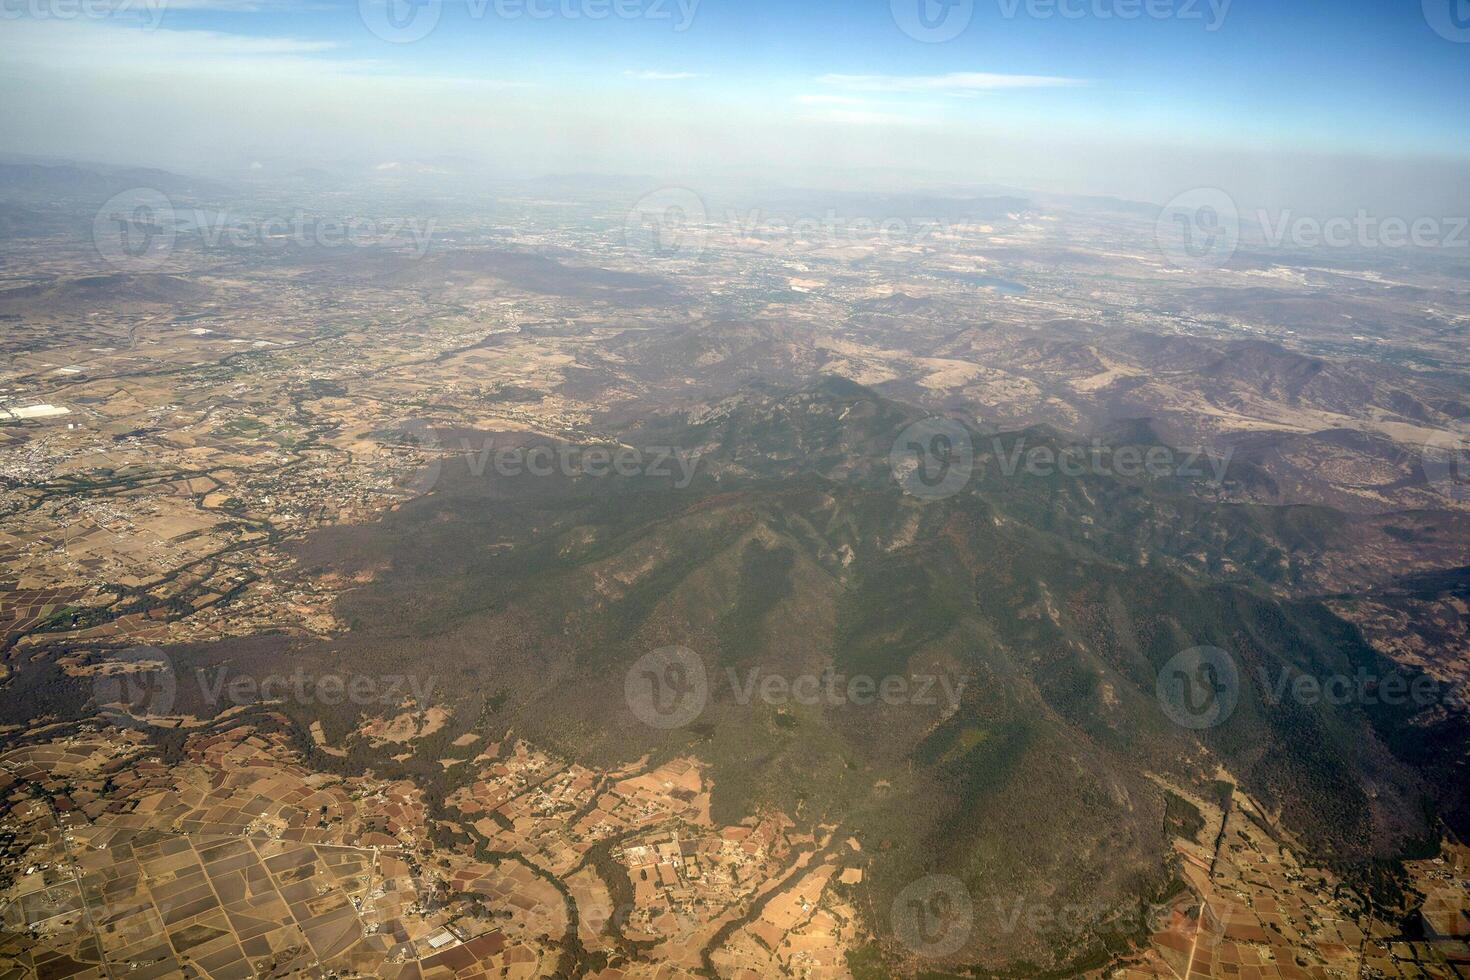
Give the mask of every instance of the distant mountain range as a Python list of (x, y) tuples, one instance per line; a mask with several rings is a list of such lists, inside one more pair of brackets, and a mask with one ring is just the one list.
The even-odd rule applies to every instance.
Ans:
[(158, 169), (91, 167), (67, 164), (49, 165), (25, 163), (0, 163), (0, 201), (43, 205), (98, 204), (123, 191), (140, 188), (157, 190), (169, 196), (178, 195), (191, 198), (218, 197), (229, 193), (227, 186), (211, 180), (189, 177)]
[[(1279, 600), (1268, 588), (1294, 550), (1331, 548), (1336, 522), (1300, 509), (1249, 511), (1195, 501), (1185, 487), (1114, 477), (1007, 477), (983, 447), (971, 484), (943, 500), (903, 493), (890, 466), (895, 439), (921, 414), (838, 377), (805, 389), (765, 389), (652, 419), (619, 435), (623, 445), (666, 446), (698, 457), (697, 475), (685, 490), (653, 477), (481, 477), (452, 457), (435, 493), (407, 505), (380, 527), (324, 530), (297, 550), (304, 568), (352, 576), (382, 570), (341, 604), (352, 631), (329, 643), (229, 642), (189, 652), (189, 664), (404, 666), (441, 679), (457, 720), (435, 738), (454, 739), (478, 718), (595, 765), (692, 751), (714, 764), (716, 820), (729, 821), (766, 807), (841, 826), (880, 846), (870, 883), (876, 908), (923, 873), (959, 876), (979, 902), (1121, 902), (1168, 891), (1171, 855), (1161, 778), (1209, 797), (1222, 767), (1280, 820), (1280, 830), (1357, 882), (1387, 859), (1433, 846), (1438, 819), (1470, 831), (1462, 763), (1463, 719), (1421, 706), (1283, 699), (1280, 678), (1350, 676), (1415, 681), (1415, 671), (1391, 664), (1317, 600)], [(695, 652), (707, 677), (709, 705), (685, 726), (661, 732), (638, 721), (624, 698), (625, 677), (647, 652), (674, 644)], [(1213, 728), (1179, 725), (1161, 705), (1159, 683), (1181, 652), (1205, 646), (1228, 652), (1239, 704)], [(748, 696), (759, 677), (932, 678), (933, 703), (775, 703)], [(1011, 937), (975, 936), (955, 963), (1064, 962), (1117, 944), (1120, 936), (1043, 934), (1022, 929)], [(976, 445), (1064, 447), (1058, 435), (1040, 429), (994, 437), (971, 432)], [(1203, 549), (1250, 573), (1183, 569), (1169, 559)], [(323, 709), (329, 731), (350, 731), (355, 720)]]

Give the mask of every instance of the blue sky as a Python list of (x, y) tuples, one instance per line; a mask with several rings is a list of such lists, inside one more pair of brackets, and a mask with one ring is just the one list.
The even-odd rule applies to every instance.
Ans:
[[(1465, 92), (1470, 92), (1470, 0), (1058, 0), (1074, 17), (1037, 0), (974, 0), (967, 25), (952, 40), (926, 44), (900, 29), (905, 9), (938, 0), (416, 0), (435, 28), (411, 43), (388, 43), (367, 27), (393, 0), (161, 0), (90, 0), (130, 7), (115, 17), (65, 19), (47, 15), (52, 0), (0, 0), (0, 124), (18, 135), (20, 151), (116, 154), (129, 133), (158, 131), (148, 143), (178, 156), (246, 158), (266, 146), (299, 156), (423, 157), (452, 153), (525, 169), (638, 171), (740, 162), (895, 166), (917, 161), (939, 170), (974, 169), (976, 178), (1055, 170), (1063, 157), (1120, 171), (1154, 168), (1161, 191), (1183, 179), (1163, 164), (1163, 147), (1179, 150), (1175, 172), (1198, 166), (1199, 154), (1256, 155), (1285, 171), (1305, 157), (1470, 158)], [(1461, 41), (1436, 33), (1426, 9), (1459, 3), (1467, 29)], [(617, 2), (640, 16), (568, 17), (559, 11)], [(495, 3), (540, 4), (552, 17), (501, 16)], [(1159, 15), (1117, 16), (1131, 4)]]
[[(444, 0), (437, 29), (417, 43), (387, 44), (364, 29), (356, 4), (301, 3), (238, 13), (211, 9), (169, 9), (165, 22), (174, 28), (329, 41), (336, 47), (325, 57), (384, 61), (401, 73), (517, 81), (561, 90), (573, 97), (590, 87), (612, 86), (645, 96), (655, 80), (627, 77), (624, 72), (698, 75), (664, 80), (660, 97), (760, 103), (809, 90), (813, 79), (832, 74), (926, 76), (974, 72), (1064, 77), (1087, 83), (1066, 90), (1024, 91), (969, 102), (911, 95), (887, 102), (901, 111), (937, 104), (970, 119), (1012, 120), (1043, 109), (1078, 125), (1123, 126), (1161, 141), (1198, 139), (1410, 154), (1470, 152), (1466, 107), (1470, 90), (1470, 44), (1454, 43), (1433, 32), (1416, 0), (1346, 0), (1337, 3), (1261, 0), (1163, 2), (1173, 17), (1100, 18), (1095, 10), (1118, 11), (1115, 0), (1076, 0), (1070, 9), (1084, 16), (1032, 16), (1023, 2), (1007, 17), (1007, 0), (977, 0), (968, 29), (947, 43), (920, 43), (901, 33), (887, 0), (699, 0), (687, 31), (674, 28), (682, 17), (675, 0), (666, 2), (669, 19), (497, 16), (493, 4), (473, 8), (468, 0)], [(638, 0), (639, 9), (652, 12), (654, 0)]]

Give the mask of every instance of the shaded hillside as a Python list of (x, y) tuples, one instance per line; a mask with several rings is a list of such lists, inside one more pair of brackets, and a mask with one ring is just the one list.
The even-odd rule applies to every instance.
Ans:
[[(910, 413), (836, 379), (802, 394), (769, 393), (677, 421), (665, 418), (640, 435), (706, 451), (702, 475), (683, 492), (646, 480), (502, 480), (448, 472), (439, 492), (410, 505), (377, 530), (325, 532), (303, 556), (350, 574), (377, 567), (383, 573), (342, 603), (354, 633), (327, 648), (297, 650), (295, 657), (378, 667), (408, 663), (437, 677), (465, 720), (500, 693), (494, 721), (575, 757), (605, 764), (652, 752), (696, 751), (714, 763), (719, 818), (773, 805), (806, 819), (832, 819), (887, 845), (873, 870), (874, 895), (891, 894), (921, 872), (959, 873), (983, 901), (1005, 881), (1010, 895), (1116, 897), (1153, 887), (1166, 874), (1161, 795), (1149, 771), (1204, 785), (1220, 759), (1293, 830), (1324, 854), (1393, 853), (1424, 834), (1425, 781), (1390, 752), (1409, 720), (1397, 714), (1274, 700), (1269, 682), (1283, 671), (1320, 675), (1393, 669), (1317, 604), (1283, 605), (1242, 584), (1226, 585), (1129, 560), (1138, 527), (1170, 525), (1178, 542), (1238, 542), (1239, 559), (1265, 580), (1277, 573), (1272, 551), (1331, 533), (1331, 523), (1189, 503), (1189, 524), (1177, 523), (1188, 498), (1090, 477), (1073, 485), (990, 478), (948, 500), (925, 502), (901, 494), (887, 473), (887, 449)], [(819, 675), (830, 668), (845, 675), (945, 677), (966, 682), (957, 701), (925, 705), (741, 703), (740, 685), (752, 672)], [(1158, 673), (1180, 651), (1203, 644), (1230, 650), (1241, 671), (1241, 704), (1223, 726), (1196, 733), (1171, 723), (1154, 696)], [(648, 651), (675, 643), (697, 652), (710, 680), (710, 705), (690, 726), (665, 733), (642, 724), (622, 696), (627, 669)]]
[[(1217, 507), (1189, 495), (1187, 482), (1130, 482), (1106, 475), (1021, 480), (990, 468), (954, 497), (927, 501), (903, 494), (889, 473), (888, 450), (914, 413), (849, 382), (832, 378), (805, 392), (767, 390), (649, 422), (625, 441), (702, 451), (699, 475), (683, 490), (662, 477), (497, 477), (451, 461), (436, 488), (375, 527), (324, 530), (298, 550), (303, 566), (369, 580), (339, 604), (352, 632), (330, 643), (222, 644), (178, 652), (176, 668), (351, 670), (372, 675), (410, 671), (455, 709), (454, 721), (409, 763), (431, 785), (454, 781), (433, 762), (437, 749), (472, 726), (513, 731), (569, 757), (601, 765), (692, 751), (714, 764), (716, 819), (728, 821), (770, 806), (806, 821), (835, 821), (874, 850), (865, 904), (880, 910), (915, 877), (934, 872), (962, 877), (978, 902), (1113, 903), (1161, 889), (1171, 877), (1164, 794), (1151, 773), (1206, 789), (1222, 763), (1312, 851), (1346, 864), (1419, 846), (1447, 763), (1410, 745), (1425, 744), (1413, 709), (1305, 702), (1279, 696), (1278, 677), (1395, 673), (1352, 629), (1316, 602), (1281, 603), (1264, 591), (1297, 549), (1335, 534), (1331, 514)], [(1156, 694), (1160, 675), (1182, 651), (1201, 645), (1225, 649), (1237, 667), (1239, 704), (1219, 726), (1197, 730), (1172, 722)], [(707, 680), (708, 706), (685, 726), (664, 730), (641, 721), (624, 694), (630, 671), (648, 652), (674, 644), (695, 651)], [(829, 676), (932, 679), (931, 696), (872, 703), (751, 696), (761, 677)], [(978, 934), (960, 958), (993, 966), (1021, 959), (1043, 962), (1099, 947), (1117, 937), (1040, 935), (1022, 928), (1003, 942)], [(1223, 577), (1153, 557), (1198, 546), (1232, 555), (1241, 573)], [(365, 709), (317, 705), (285, 709), (325, 721), (332, 741), (348, 735)], [(1061, 436), (1038, 429), (1029, 438), (1057, 443)]]

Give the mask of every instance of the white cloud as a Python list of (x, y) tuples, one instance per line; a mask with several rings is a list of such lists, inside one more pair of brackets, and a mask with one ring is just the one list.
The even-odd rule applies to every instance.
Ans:
[(671, 71), (647, 70), (628, 70), (623, 73), (628, 77), (640, 80), (651, 81), (660, 81), (683, 80), (703, 77), (700, 73)]
[(818, 77), (819, 83), (856, 91), (963, 95), (983, 91), (1071, 87), (1089, 84), (1084, 80), (1053, 76), (1023, 75), (971, 72), (958, 72), (931, 76), (908, 76), (829, 74)]
[(828, 108), (811, 114), (806, 117), (807, 121), (817, 123), (828, 123), (847, 126), (911, 127), (929, 125), (931, 121), (927, 119), (908, 117), (892, 113), (846, 108)]
[(802, 116), (807, 122), (834, 124), (847, 127), (860, 126), (913, 127), (934, 124), (937, 120), (930, 107), (922, 107), (917, 113), (912, 106), (888, 101), (876, 101), (844, 95), (804, 94), (795, 97), (795, 102), (813, 109)]
[(830, 95), (804, 94), (796, 96), (796, 101), (801, 104), (810, 105), (866, 106), (871, 104), (869, 100), (848, 96)]
[[(202, 30), (150, 29), (114, 21), (19, 20), (12, 23), (0, 35), (0, 53), (13, 64), (37, 64), (52, 68), (72, 66), (85, 71), (107, 66), (140, 66), (152, 71), (169, 71), (203, 63), (222, 67), (239, 61), (262, 67), (281, 62), (320, 61), (315, 57), (339, 48), (336, 42), (283, 37), (249, 36)], [(328, 65), (372, 67), (368, 62), (322, 61)]]
[(245, 35), (206, 30), (155, 28), (112, 20), (17, 20), (0, 30), (0, 68), (27, 69), (37, 72), (60, 73), (74, 80), (90, 79), (99, 87), (112, 84), (110, 76), (124, 72), (135, 77), (189, 79), (180, 83), (192, 89), (226, 76), (241, 84), (298, 86), (302, 99), (347, 81), (373, 81), (418, 90), (440, 87), (494, 91), (528, 88), (536, 83), (522, 80), (413, 74), (401, 74), (379, 59), (343, 57), (344, 47), (337, 41), (288, 37)]
[[(1048, 76), (965, 73), (922, 75), (807, 75), (806, 86), (790, 90), (767, 76), (728, 79), (728, 87), (658, 82), (686, 71), (643, 69), (661, 98), (629, 101), (627, 93), (528, 65), (524, 81), (472, 77), (496, 60), (442, 61), (345, 38), (340, 45), (293, 32), (312, 30), (316, 19), (258, 23), (275, 37), (124, 26), (115, 19), (58, 21), (21, 18), (0, 23), (0, 146), (11, 152), (233, 175), (257, 160), (333, 169), (403, 161), (396, 173), (419, 172), (440, 158), (475, 161), (494, 176), (594, 171), (683, 177), (700, 173), (758, 172), (819, 182), (832, 173), (904, 170), (1065, 190), (1162, 201), (1191, 186), (1220, 186), (1244, 204), (1322, 211), (1366, 207), (1385, 213), (1462, 213), (1467, 167), (1460, 161), (1292, 155), (1273, 147), (1274, 130), (1241, 133), (1208, 116), (1181, 113), (1161, 146), (1152, 101), (1067, 99), (1088, 81)], [(1040, 94), (1055, 102), (1041, 127), (1027, 97)]]

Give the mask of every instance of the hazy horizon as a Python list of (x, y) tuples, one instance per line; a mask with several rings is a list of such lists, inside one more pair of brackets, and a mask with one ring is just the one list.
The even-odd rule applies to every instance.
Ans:
[(220, 176), (311, 167), (343, 172), (456, 158), (466, 173), (505, 180), (563, 173), (649, 175), (682, 181), (748, 176), (786, 186), (837, 186), (853, 172), (889, 171), (895, 186), (988, 184), (1161, 203), (1198, 187), (1221, 187), (1242, 205), (1351, 214), (1361, 209), (1406, 217), (1460, 213), (1470, 198), (1470, 138), (1458, 118), (1470, 79), (1470, 44), (1430, 14), (1436, 0), (1389, 10), (1369, 3), (1326, 11), (1283, 11), (1215, 0), (914, 1), (915, 21), (902, 2), (802, 7), (665, 0), (399, 0), (298, 4), (265, 0), (5, 0), (0, 28), (0, 116), (9, 152)]

